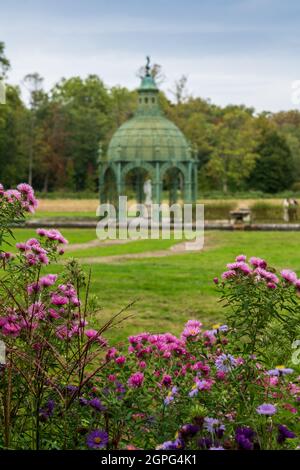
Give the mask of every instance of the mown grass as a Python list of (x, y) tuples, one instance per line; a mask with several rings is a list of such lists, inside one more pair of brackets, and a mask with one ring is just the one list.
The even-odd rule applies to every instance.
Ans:
[[(174, 333), (179, 333), (185, 321), (190, 318), (197, 318), (208, 326), (224, 318), (224, 310), (218, 301), (218, 295), (212, 279), (223, 271), (227, 263), (233, 260), (236, 255), (241, 253), (264, 257), (274, 266), (280, 269), (286, 267), (296, 270), (300, 276), (300, 232), (218, 232), (214, 231), (205, 233), (205, 246), (202, 252), (187, 253), (160, 258), (124, 259), (113, 263), (84, 265), (85, 270), (92, 269), (91, 293), (97, 296), (103, 309), (96, 315), (99, 324), (109, 319), (112, 315), (133, 301), (135, 302), (128, 312), (132, 317), (109, 333), (112, 343), (123, 340), (129, 335), (146, 330), (154, 332), (170, 331)], [(96, 256), (117, 255), (136, 252), (137, 246), (140, 253), (144, 251), (155, 251), (165, 249), (175, 241), (145, 240), (124, 245), (109, 246), (101, 248)], [(74, 244), (94, 239), (95, 235), (93, 230), (68, 229), (61, 232)], [(83, 258), (91, 256), (91, 249), (80, 249), (67, 254)], [(33, 231), (17, 230), (17, 240), (25, 239), (33, 235)], [(62, 266), (54, 266), (47, 269), (56, 272), (61, 270)]]
[[(95, 239), (96, 238), (95, 229), (70, 229), (66, 228), (66, 229), (61, 230), (66, 238), (68, 239), (69, 243), (85, 243)], [(13, 237), (6, 238), (10, 245), (6, 248), (11, 251), (15, 252), (15, 243), (25, 241), (30, 238), (37, 238), (36, 229), (13, 229)]]

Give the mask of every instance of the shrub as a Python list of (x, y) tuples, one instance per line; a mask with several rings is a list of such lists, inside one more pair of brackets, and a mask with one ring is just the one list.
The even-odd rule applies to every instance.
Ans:
[[(79, 397), (85, 389), (92, 390), (91, 380), (105, 364), (105, 354), (106, 342), (102, 335), (106, 328), (112, 324), (114, 319), (96, 330), (87, 324), (95, 306), (88, 296), (89, 283), (75, 261), (70, 261), (60, 275), (45, 273), (44, 268), (57, 260), (63, 253), (63, 247), (67, 242), (58, 230), (37, 229), (37, 237), (16, 245), (18, 250), (16, 256), (7, 251), (0, 250), (0, 294), (1, 298), (0, 315), (0, 339), (4, 342), (6, 349), (6, 360), (0, 367), (0, 395), (1, 399), (0, 426), (0, 446), (6, 448), (24, 449), (57, 448), (76, 448), (78, 443), (78, 430), (88, 415), (81, 407)], [(17, 218), (23, 217), (25, 212), (36, 206), (33, 190), (27, 185), (20, 185), (17, 190), (4, 191), (1, 186), (0, 204), (1, 208), (1, 239), (5, 240), (7, 234), (11, 232), (11, 223)], [(90, 399), (90, 408), (95, 410), (96, 404)]]
[[(188, 321), (179, 337), (166, 333), (157, 334), (143, 333), (130, 337), (127, 344), (109, 348), (103, 336), (104, 331), (122, 321), (117, 313), (107, 324), (93, 329), (93, 315), (98, 303), (89, 297), (89, 281), (75, 261), (70, 261), (59, 275), (49, 273), (48, 268), (63, 252), (62, 246), (67, 242), (59, 231), (39, 229), (36, 238), (17, 244), (17, 255), (1, 250), (0, 305), (0, 338), (6, 345), (6, 361), (0, 365), (0, 447), (7, 449), (183, 449), (295, 449), (299, 444), (299, 422), (296, 418), (300, 400), (299, 368), (296, 354), (292, 365), (291, 350), (300, 333), (300, 281), (294, 272), (285, 269), (279, 274), (262, 259), (252, 257), (247, 264), (245, 256), (239, 255), (234, 263), (229, 263), (220, 280), (214, 280), (227, 316), (226, 324), (213, 326), (205, 331), (198, 319)], [(28, 197), (36, 205), (33, 192), (28, 186), (26, 195), (21, 189), (16, 193), (1, 191), (0, 204), (3, 209), (1, 235), (3, 241), (15, 217), (23, 217), (28, 207)]]

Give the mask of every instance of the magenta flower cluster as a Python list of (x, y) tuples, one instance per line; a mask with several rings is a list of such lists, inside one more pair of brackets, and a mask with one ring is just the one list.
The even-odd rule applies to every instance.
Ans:
[[(281, 271), (281, 281), (279, 278), (274, 272), (267, 269), (267, 262), (263, 259), (255, 257), (251, 257), (248, 264), (246, 255), (240, 255), (236, 257), (235, 263), (227, 263), (227, 270), (222, 273), (221, 277), (223, 281), (233, 279), (239, 276), (246, 276), (253, 277), (258, 282), (265, 282), (269, 289), (275, 289), (280, 282), (284, 282), (288, 285), (293, 285), (300, 292), (300, 279), (298, 279), (297, 274), (291, 270), (285, 269)], [(218, 285), (218, 278), (214, 278), (214, 282)]]
[(20, 205), (20, 208), (26, 212), (34, 213), (37, 207), (38, 203), (35, 197), (33, 188), (29, 185), (25, 183), (22, 183), (17, 186), (17, 189), (11, 189), (5, 190), (2, 184), (0, 182), (0, 203), (1, 199), (9, 204), (14, 204), (16, 203)]

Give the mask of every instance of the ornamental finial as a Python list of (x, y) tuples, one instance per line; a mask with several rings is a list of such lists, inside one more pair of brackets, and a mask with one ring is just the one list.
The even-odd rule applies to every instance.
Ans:
[(146, 76), (150, 76), (150, 56), (146, 56), (147, 63), (146, 64), (145, 71), (146, 69)]

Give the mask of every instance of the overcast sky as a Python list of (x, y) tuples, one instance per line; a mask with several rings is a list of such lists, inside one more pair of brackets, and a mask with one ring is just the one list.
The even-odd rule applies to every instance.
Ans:
[(167, 80), (161, 86), (166, 92), (183, 73), (187, 75), (189, 92), (193, 95), (208, 98), (213, 102), (223, 106), (232, 103), (253, 106), (259, 111), (266, 110), (273, 111), (296, 108), (291, 99), (293, 82), (300, 79), (300, 0), (104, 0), (10, 0), (6, 2), (0, 0), (0, 40), (5, 42), (7, 55), (11, 62), (10, 82), (19, 84), (26, 73), (39, 72), (45, 79), (45, 88), (49, 88), (62, 77), (78, 75), (98, 74), (108, 86), (120, 84), (134, 89), (138, 84), (136, 71), (145, 61), (145, 55), (150, 54), (153, 61), (162, 65)]

